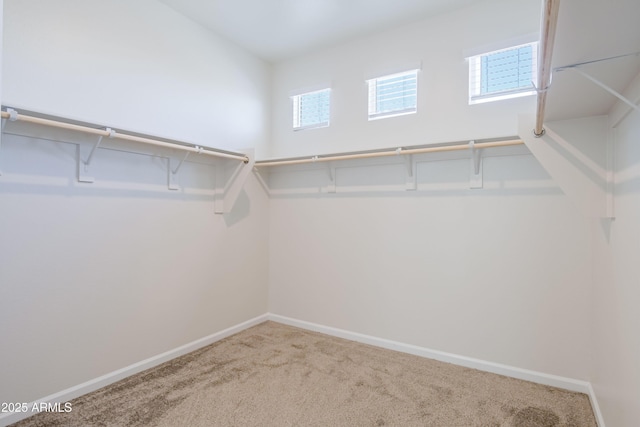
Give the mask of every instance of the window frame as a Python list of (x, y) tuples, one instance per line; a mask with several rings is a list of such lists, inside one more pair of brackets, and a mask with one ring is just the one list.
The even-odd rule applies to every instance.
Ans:
[[(417, 112), (418, 96), (418, 78), (420, 69), (417, 68), (384, 75), (366, 80), (368, 92), (368, 119), (369, 121), (418, 113)], [(414, 75), (416, 87), (415, 90), (415, 105), (412, 107), (388, 111), (379, 111), (378, 88), (378, 82), (408, 75)]]
[[(468, 104), (472, 105), (521, 97), (528, 96), (537, 94), (533, 82), (537, 81), (538, 65), (538, 51), (539, 41), (531, 41), (533, 42), (523, 43), (471, 56), (468, 58), (469, 66), (469, 83)], [(522, 48), (531, 46), (532, 50), (531, 79), (531, 84), (527, 86), (521, 86), (517, 88), (507, 90), (490, 92), (483, 94), (481, 93), (482, 79), (482, 58), (502, 53), (503, 52)]]
[[(330, 126), (331, 118), (331, 87), (321, 89), (313, 90), (297, 94), (290, 96), (292, 107), (293, 130), (298, 131), (328, 127)], [(301, 102), (303, 96), (317, 94), (323, 92), (327, 92), (328, 96), (328, 112), (326, 121), (318, 122), (309, 125), (301, 126)]]

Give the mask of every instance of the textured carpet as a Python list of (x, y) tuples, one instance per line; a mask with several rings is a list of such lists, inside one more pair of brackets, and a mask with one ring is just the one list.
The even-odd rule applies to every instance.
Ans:
[(40, 413), (14, 426), (342, 426), (510, 426), (515, 427), (596, 426), (589, 400), (585, 395), (361, 344), (270, 322), (266, 322), (199, 350), (128, 378), (74, 400), (72, 413)]

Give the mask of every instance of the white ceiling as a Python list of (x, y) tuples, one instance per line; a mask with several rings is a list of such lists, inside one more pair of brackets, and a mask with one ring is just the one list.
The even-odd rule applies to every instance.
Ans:
[[(318, 49), (450, 11), (481, 0), (160, 0), (177, 11), (268, 61), (277, 62)], [(589, 61), (640, 51), (640, 0), (560, 0), (560, 11), (553, 60), (554, 67)], [(553, 73), (553, 82), (548, 94), (546, 120), (549, 121), (606, 114), (615, 102), (616, 98), (572, 70)], [(640, 55), (587, 65), (581, 68), (617, 91), (623, 91), (640, 71)]]
[(274, 62), (290, 58), (303, 53), (418, 20), (482, 0), (160, 0), (175, 10), (243, 47), (257, 56), (268, 61)]

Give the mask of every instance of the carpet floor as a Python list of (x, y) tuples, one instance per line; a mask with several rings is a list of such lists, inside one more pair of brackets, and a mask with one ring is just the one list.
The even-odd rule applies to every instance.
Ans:
[(68, 413), (41, 413), (15, 424), (20, 427), (35, 426), (384, 426), (487, 426), (542, 427), (565, 426), (585, 427), (597, 425), (587, 395), (568, 391), (357, 343), (272, 322), (265, 322), (235, 335), (71, 401), (73, 410)]

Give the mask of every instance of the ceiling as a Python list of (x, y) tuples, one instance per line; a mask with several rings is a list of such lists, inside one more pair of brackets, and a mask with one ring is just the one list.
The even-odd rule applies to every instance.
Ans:
[(275, 62), (283, 60), (320, 48), (344, 42), (350, 39), (381, 31), (461, 7), (468, 4), (483, 0), (160, 0), (175, 10), (241, 46), (264, 60)]
[[(484, 0), (159, 0), (177, 11), (248, 50), (260, 58), (272, 62), (282, 61), (308, 52), (433, 16)], [(640, 51), (640, 0), (560, 0), (560, 8), (553, 60), (553, 68)], [(574, 71), (567, 70), (553, 73), (553, 82), (548, 92), (546, 120), (550, 121), (606, 114), (617, 99)], [(618, 92), (623, 91), (640, 71), (640, 55), (594, 63), (581, 68)]]

